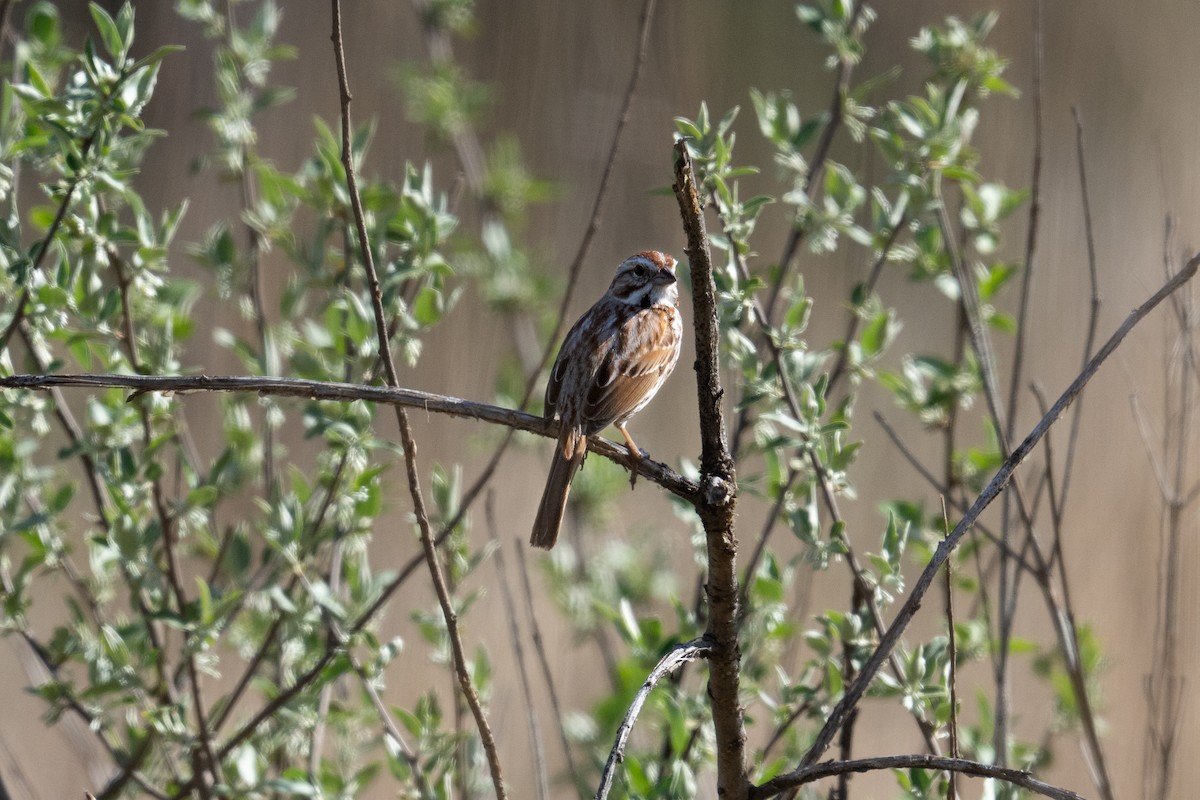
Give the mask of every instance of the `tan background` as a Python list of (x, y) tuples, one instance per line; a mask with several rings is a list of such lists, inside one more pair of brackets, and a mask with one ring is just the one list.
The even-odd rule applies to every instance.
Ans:
[[(1086, 311), (1086, 267), (1070, 105), (1078, 105), (1085, 123), (1103, 306), (1099, 331), (1105, 337), (1160, 282), (1163, 218), (1168, 211), (1180, 221), (1180, 245), (1200, 242), (1196, 88), (1200, 59), (1193, 37), (1200, 28), (1200, 3), (1164, 0), (1135, 2), (1048, 2), (1045, 14), (1045, 127), (1043, 207), (1029, 374), (1055, 396), (1077, 372)], [(1145, 723), (1142, 687), (1152, 649), (1160, 504), (1128, 404), (1134, 391), (1157, 413), (1164, 360), (1162, 314), (1135, 335), (1089, 389), (1074, 497), (1068, 510), (1067, 555), (1081, 620), (1094, 625), (1110, 664), (1102, 679), (1105, 744), (1119, 797), (1138, 797)], [(646, 191), (668, 183), (673, 116), (694, 116), (703, 98), (715, 114), (740, 104), (738, 162), (767, 163), (746, 90), (790, 87), (812, 112), (826, 107), (830, 77), (788, 3), (663, 2), (654, 20), (646, 69), (605, 216), (572, 312), (578, 313), (602, 291), (617, 260), (641, 248), (683, 249), (673, 200)], [(558, 183), (559, 199), (532, 212), (526, 240), (546, 271), (561, 274), (579, 244), (630, 67), (640, 1), (577, 3), (547, 0), (481, 2), (478, 37), (456, 46), (471, 74), (492, 85), (498, 102), (486, 135), (511, 131), (535, 173)], [(239, 201), (234, 191), (188, 169), (212, 144), (206, 129), (190, 113), (211, 101), (210, 47), (161, 0), (138, 4), (138, 53), (167, 42), (186, 42), (189, 50), (168, 60), (147, 119), (171, 135), (152, 149), (139, 183), (150, 208), (193, 198), (180, 239), (194, 241)], [(987, 103), (976, 142), (983, 155), (982, 171), (1015, 186), (1028, 185), (1032, 148), (1031, 2), (961, 3), (904, 0), (881, 5), (859, 78), (902, 62), (901, 90), (914, 91), (925, 68), (907, 46), (920, 25), (1000, 4), (1002, 17), (989, 42), (1013, 61), (1008, 77), (1025, 94)], [(452, 155), (434, 148), (404, 119), (400, 95), (388, 75), (398, 59), (426, 60), (414, 12), (406, 2), (347, 0), (345, 33), (356, 120), (375, 117), (380, 125), (367, 171), (399, 176), (405, 162), (432, 159), (438, 184), (449, 189), (456, 168)], [(13, 641), (0, 644), (0, 765), (17, 797), (68, 798), (98, 780), (63, 730), (42, 730), (39, 703), (19, 690), (25, 681)], [(300, 59), (277, 67), (273, 81), (298, 88), (298, 100), (259, 119), (260, 150), (288, 170), (308, 156), (312, 116), (336, 119), (336, 84), (328, 38), (328, 3), (286, 1), (281, 39), (299, 47)], [(512, 332), (469, 296), (428, 340), (421, 368), (401, 380), (416, 388), (484, 400), (491, 398), (497, 353), (511, 346)], [(467, 644), (488, 643), (500, 682), (490, 711), (517, 796), (529, 796), (527, 741), (500, 605), (494, 591), (466, 618)], [(859, 414), (859, 435), (872, 442), (854, 474), (864, 500), (847, 508), (853, 532), (864, 545), (881, 529), (875, 501), (926, 492), (882, 439), (865, 411), (877, 406), (896, 421), (902, 414), (872, 390)], [(633, 427), (641, 445), (670, 464), (699, 450), (695, 424), (685, 412), (693, 393), (690, 371), (683, 367)], [(525, 535), (547, 461), (541, 446), (510, 454), (495, 485), (504, 540)], [(882, 286), (906, 323), (896, 350), (947, 349), (951, 322), (943, 303), (928, 313), (923, 294), (892, 273)], [(861, 260), (805, 258), (801, 265), (817, 305), (810, 341), (825, 342), (840, 330), (842, 301)], [(416, 416), (421, 464), (461, 460), (470, 481), (489, 449), (479, 443), (482, 426)], [(614, 518), (614, 530), (662, 531), (664, 550), (685, 565), (691, 558), (685, 530), (655, 493), (643, 486)], [(595, 651), (558, 638), (549, 647), (566, 705), (584, 709), (598, 673)], [(409, 605), (430, 606), (431, 593), (414, 581), (387, 622), (414, 642), (390, 678), (398, 701), (425, 685), (426, 662), (407, 625)], [(860, 755), (916, 749), (911, 726), (888, 710), (860, 721)], [(1183, 650), (1187, 666), (1197, 657), (1195, 516), (1189, 516), (1183, 563)], [(1195, 702), (1186, 690), (1175, 797), (1189, 797), (1200, 776)], [(1093, 795), (1077, 746), (1063, 737), (1047, 779)], [(1041, 729), (1048, 699), (1040, 687), (1018, 689), (1016, 729), (1029, 737)], [(188, 361), (214, 374), (239, 367), (202, 334), (193, 341)], [(416, 549), (403, 524), (381, 534), (380, 564), (408, 558)], [(813, 609), (845, 605), (845, 581), (837, 567), (815, 589)], [(1050, 643), (1043, 605), (1029, 592), (1021, 635)], [(776, 258), (782, 242), (777, 212), (755, 242), (766, 258)], [(1006, 229), (1005, 251), (1017, 259), (1024, 239), (1023, 216)], [(86, 29), (83, 2), (63, 2), (77, 35)], [(198, 310), (213, 325), (236, 325), (216, 303)], [(399, 488), (390, 500), (399, 524), (409, 504)], [(199, 399), (188, 407), (194, 421), (212, 409)], [(177, 269), (204, 277), (181, 253)], [(871, 785), (884, 797), (896, 794), (887, 780)], [(29, 787), (16, 780), (10, 764), (19, 764)], [(558, 745), (547, 735), (547, 751), (558, 760)], [(1026, 403), (1019, 430), (1033, 422)], [(495, 573), (487, 566), (479, 579), (489, 584)]]

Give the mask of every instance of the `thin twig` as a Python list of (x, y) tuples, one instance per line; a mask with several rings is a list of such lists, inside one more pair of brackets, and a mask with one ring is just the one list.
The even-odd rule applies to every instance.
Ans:
[[(416, 449), (406, 411), (400, 406), (395, 406), (409, 488), (422, 544), (432, 580), (445, 621), (456, 671), (462, 691), (472, 712), (489, 765), (493, 784), (498, 800), (505, 800), (507, 796), (495, 741), (467, 666), (456, 614), (441, 569), (422, 495), (415, 459)], [(332, 18), (332, 39), (339, 86), (342, 142), (342, 160), (361, 253), (371, 295), (380, 352), (389, 386), (398, 387), (399, 381), (391, 351), (380, 283), (375, 267), (355, 172), (351, 147), (350, 103), (351, 99), (346, 68), (341, 19), (340, 0), (331, 0)]]
[[(1073, 105), (1072, 112), (1076, 129), (1076, 146), (1082, 208), (1084, 215), (1084, 225), (1087, 253), (1090, 300), (1087, 332), (1082, 357), (1085, 362), (1091, 355), (1097, 334), (1099, 311), (1102, 301), (1100, 293), (1090, 197), (1088, 189), (1082, 120), (1077, 107)], [(1062, 476), (1059, 506), (1058, 512), (1061, 516), (1069, 492), (1082, 415), (1082, 404), (1073, 412)]]
[[(827, 118), (802, 183), (801, 191), (807, 194), (814, 182), (818, 180), (827, 158), (835, 135), (842, 123), (845, 103), (854, 66), (854, 60), (844, 57), (839, 59), (838, 70)], [(789, 281), (792, 263), (807, 229), (795, 225), (786, 243), (783, 254), (780, 259), (778, 277), (774, 283), (765, 308), (767, 322), (774, 317), (774, 311), (784, 285)], [(866, 3), (854, 3), (848, 26), (852, 36), (857, 38), (859, 34), (858, 22)]]
[[(110, 500), (103, 486), (104, 480), (94, 459), (84, 445), (85, 432), (79, 424), (61, 392), (54, 388), (50, 390), (53, 414), (59, 422), (71, 445), (70, 450), (78, 454), (98, 519), (106, 531), (110, 531), (111, 523), (109, 516)], [(48, 363), (36, 346), (28, 325), (23, 323), (18, 328), (18, 332), (34, 364), (40, 373), (48, 369)], [(88, 602), (89, 610), (95, 613), (96, 605), (94, 599)]]
[(1032, 298), (1032, 283), (1034, 262), (1038, 240), (1041, 205), (1040, 193), (1043, 149), (1042, 77), (1044, 56), (1043, 33), (1043, 0), (1034, 0), (1032, 97), (1034, 120), (1034, 142), (1030, 189), (1030, 202), (1021, 286), (1012, 365), (1010, 371), (1009, 398), (1007, 408), (1008, 429), (1007, 434), (1010, 442), (1016, 433), (1015, 428), (1028, 332), (1028, 316)]
[(796, 480), (801, 472), (793, 467), (789, 467), (788, 473), (774, 503), (768, 513), (751, 555), (743, 571), (738, 601), (740, 617), (744, 620), (747, 603), (749, 588), (753, 583), (757, 569), (771, 534)]
[(639, 714), (650, 693), (660, 680), (685, 663), (696, 658), (708, 658), (711, 653), (712, 643), (707, 636), (686, 643), (678, 644), (665, 654), (651, 671), (642, 686), (635, 695), (617, 731), (615, 742), (603, 769), (599, 786), (595, 795), (595, 800), (606, 800), (611, 789), (617, 765), (624, 760), (624, 752), (627, 741)]
[[(834, 365), (830, 370), (825, 392), (826, 398), (830, 396), (834, 387), (845, 374), (849, 361), (850, 346), (862, 321), (862, 317), (854, 307), (848, 310), (847, 326)], [(868, 278), (862, 286), (863, 298), (868, 297), (872, 294), (893, 247), (901, 231), (907, 226), (909, 220), (908, 211), (904, 212), (889, 233), (887, 238), (877, 254), (868, 273)]]
[(978, 288), (972, 268), (965, 261), (960, 250), (949, 215), (949, 211), (941, 190), (941, 176), (939, 172), (934, 178), (933, 187), (937, 216), (944, 246), (950, 258), (954, 276), (959, 286), (959, 300), (965, 315), (970, 341), (977, 358), (989, 412), (997, 428), (996, 432), (1003, 452), (1009, 452), (1009, 439), (1006, 433), (1006, 411), (999, 403), (998, 382), (996, 376), (996, 362), (982, 312)]
[(429, 785), (425, 771), (415, 753), (405, 740), (377, 688), (363, 665), (352, 653), (348, 653), (348, 658), (381, 722), (384, 732), (394, 743), (397, 750), (408, 764), (410, 774), (419, 796), (425, 800), (433, 800), (438, 796)]
[[(782, 349), (776, 341), (763, 309), (757, 298), (752, 296), (749, 304), (750, 318), (754, 322), (762, 344), (769, 352), (774, 365), (785, 404), (795, 420), (802, 423), (805, 417), (801, 410), (797, 392), (789, 376), (789, 368)], [(836, 525), (843, 521), (829, 473), (819, 456), (819, 448), (812, 446), (809, 435), (802, 433), (798, 435), (802, 443), (801, 451), (816, 478), (822, 501), (829, 513), (832, 524)], [(867, 585), (864, 572), (848, 537), (843, 534), (843, 543), (846, 549), (844, 560), (852, 576), (856, 592), (860, 592), (873, 625), (879, 635), (883, 634), (883, 624), (874, 593)], [(913, 717), (931, 753), (940, 754), (931, 723), (914, 713)], [(752, 564), (756, 564), (774, 524), (774, 517), (782, 508), (782, 503), (777, 501), (752, 556)], [(747, 426), (749, 409), (745, 407), (739, 415), (731, 448), (733, 460), (738, 460), (738, 439)], [(741, 280), (749, 282), (750, 276), (741, 254), (735, 248), (734, 258)], [(892, 658), (889, 666), (898, 677), (904, 672), (897, 658)], [(739, 603), (743, 602), (747, 595), (744, 586), (739, 596)]]
[[(94, 132), (82, 141), (79, 157), (79, 165), (70, 181), (59, 205), (55, 216), (44, 238), (40, 241), (37, 252), (29, 271), (31, 273), (39, 271), (71, 204), (75, 192), (84, 176), (90, 152), (98, 134)], [(28, 285), (22, 291), (10, 320), (0, 337), (0, 352), (6, 348), (14, 332), (25, 317), (30, 294)]]
[[(1041, 178), (1044, 136), (1043, 131), (1042, 89), (1044, 53), (1043, 34), (1043, 0), (1036, 0), (1034, 5), (1032, 85), (1034, 124), (1034, 141), (1030, 191), (1030, 202), (1013, 359), (1010, 375), (1007, 415), (1006, 440), (1010, 442), (1015, 438), (1019, 396), (1023, 378), (1035, 256), (1038, 238), (1041, 206)], [(1018, 580), (1011, 572), (1011, 500), (1006, 498), (1003, 506), (1001, 533), (1003, 547), (998, 554), (998, 646), (992, 656), (996, 688), (993, 743), (999, 765), (1006, 765), (1009, 709), (1009, 638)], [(986, 600), (986, 589), (980, 595)]]
[[(196, 663), (196, 653), (193, 647), (194, 633), (185, 626), (183, 633), (183, 662), (186, 666), (193, 710), (199, 739), (192, 747), (193, 776), (198, 777), (197, 786), (202, 798), (211, 798), (214, 784), (223, 783), (222, 771), (212, 745), (214, 729), (210, 724), (201, 686), (201, 675)], [(179, 615), (185, 616), (189, 605), (183, 586), (183, 578), (176, 549), (178, 529), (176, 517), (169, 508), (160, 475), (150, 479), (150, 494), (162, 539), (167, 581)], [(121, 304), (125, 348), (130, 366), (139, 374), (146, 371), (140, 357), (134, 317), (129, 291), (130, 281), (119, 254), (110, 248), (107, 252), (108, 260), (116, 275)], [(142, 398), (137, 403), (142, 430), (144, 446), (148, 451), (155, 439), (148, 398)], [(172, 681), (161, 680), (170, 696), (174, 686)], [(157, 660), (160, 670), (165, 659), (161, 658)]]
[[(950, 714), (949, 720), (950, 758), (959, 759), (957, 678), (957, 658), (956, 635), (953, 605), (953, 582), (952, 573), (953, 559), (947, 559), (945, 565), (945, 610), (948, 634), (948, 671)], [(957, 772), (950, 770), (947, 789), (947, 800), (954, 800), (958, 797), (957, 780)], [(950, 530), (945, 498), (943, 495), (942, 504), (943, 528), (945, 535), (949, 536)]]
[[(525, 605), (526, 619), (547, 690), (557, 730), (573, 786), (579, 788), (583, 786), (582, 778), (577, 768), (564, 725), (564, 717), (557, 690), (553, 672), (550, 667), (535, 608), (533, 594), (525, 559), (520, 557), (516, 561), (522, 583), (523, 597)], [(519, 552), (524, 539), (514, 537)]]
[(762, 763), (768, 763), (768, 757), (775, 746), (782, 740), (784, 735), (801, 716), (812, 710), (814, 693), (796, 705), (783, 721), (777, 724), (762, 751), (758, 761)]
[(1059, 398), (1054, 405), (1016, 449), (1008, 456), (996, 474), (952, 532), (938, 547), (873, 654), (864, 665), (858, 678), (847, 689), (800, 763), (798, 771), (811, 767), (826, 749), (844, 722), (849, 711), (857, 705), (916, 612), (936, 573), (982, 512), (1010, 482), (1013, 473), (1082, 391), (1095, 373), (1137, 324), (1164, 299), (1194, 277), (1200, 265), (1200, 254), (1188, 260), (1184, 268), (1130, 314)]
[[(1155, 645), (1143, 690), (1147, 705), (1147, 733), (1143, 753), (1143, 797), (1169, 797), (1173, 779), (1179, 741), (1179, 725), (1186, 710), (1185, 677), (1178, 670), (1178, 653), (1180, 629), (1180, 557), (1184, 515), (1195, 492), (1186, 492), (1195, 410), (1193, 382), (1197, 376), (1194, 342), (1196, 323), (1193, 297), (1172, 297), (1176, 318), (1172, 346), (1167, 347), (1164, 366), (1164, 423), (1161, 464), (1145, 431), (1147, 423), (1134, 395), (1131, 402), (1159, 487), (1161, 507), (1159, 550), (1159, 590), (1153, 639)], [(1168, 276), (1172, 271), (1172, 221), (1168, 219), (1164, 238), (1163, 267)], [(1167, 464), (1173, 454), (1175, 462), (1169, 477)]]
[(753, 790), (751, 794), (752, 800), (765, 800), (787, 789), (850, 772), (861, 772), (902, 769), (923, 769), (955, 772), (982, 778), (999, 780), (1056, 800), (1085, 800), (1081, 795), (1037, 780), (1030, 773), (1020, 770), (1001, 768), (964, 759), (915, 754), (866, 758), (853, 761), (827, 761), (777, 777)]
[[(521, 686), (530, 740), (532, 764), (537, 796), (541, 800), (546, 800), (550, 797), (547, 781), (545, 756), (526, 664), (515, 604), (509, 582), (502, 544), (498, 536), (493, 504), (493, 493), (489, 491), (485, 503), (485, 513), (490, 537), (495, 545), (495, 567), (507, 618), (511, 642)], [(518, 560), (521, 560), (521, 550), (517, 549)]]

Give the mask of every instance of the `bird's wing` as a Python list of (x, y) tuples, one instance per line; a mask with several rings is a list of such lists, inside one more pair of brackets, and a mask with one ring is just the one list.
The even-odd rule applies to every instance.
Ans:
[(680, 343), (669, 312), (663, 309), (653, 308), (639, 312), (629, 319), (613, 339), (594, 376), (583, 411), (584, 429), (587, 434), (598, 432), (615, 421), (626, 419), (640, 408), (671, 372), (678, 358)]

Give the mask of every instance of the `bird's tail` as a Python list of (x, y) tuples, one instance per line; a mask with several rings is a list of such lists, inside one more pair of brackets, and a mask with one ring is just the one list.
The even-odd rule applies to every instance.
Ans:
[(577, 428), (563, 426), (532, 531), (530, 545), (548, 550), (556, 544), (573, 477), (581, 465), (587, 452), (587, 437)]

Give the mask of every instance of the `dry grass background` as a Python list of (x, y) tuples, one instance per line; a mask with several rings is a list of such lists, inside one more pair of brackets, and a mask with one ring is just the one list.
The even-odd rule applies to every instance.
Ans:
[[(1084, 119), (1100, 275), (1102, 337), (1160, 283), (1164, 214), (1178, 218), (1181, 245), (1200, 244), (1200, 150), (1197, 146), (1200, 4), (1176, 0), (1142, 2), (1058, 0), (1045, 6), (1045, 134), (1041, 238), (1032, 311), (1030, 375), (1055, 395), (1077, 372), (1087, 312), (1086, 262), (1070, 106), (1077, 105)], [(1166, 315), (1161, 313), (1130, 340), (1087, 391), (1074, 498), (1067, 511), (1066, 552), (1080, 620), (1093, 625), (1110, 663), (1102, 678), (1106, 747), (1119, 798), (1139, 796), (1146, 717), (1142, 686), (1150, 663), (1157, 589), (1160, 503), (1128, 403), (1136, 392), (1153, 415), (1161, 407)], [(613, 265), (630, 252), (651, 247), (682, 251), (675, 201), (647, 191), (669, 183), (672, 117), (694, 115), (702, 99), (715, 111), (741, 104), (739, 162), (766, 163), (745, 89), (791, 87), (808, 109), (824, 108), (831, 80), (787, 2), (662, 1), (653, 24), (645, 72), (601, 230), (587, 263), (573, 312), (578, 314), (606, 285)], [(638, 0), (583, 4), (540, 0), (480, 0), (478, 36), (457, 46), (470, 73), (492, 85), (497, 102), (488, 130), (515, 134), (534, 173), (557, 183), (557, 199), (532, 211), (526, 236), (545, 271), (562, 273), (582, 235), (630, 67), (639, 10)], [(208, 131), (191, 113), (212, 101), (210, 46), (177, 18), (166, 0), (138, 3), (139, 49), (183, 41), (189, 49), (167, 61), (147, 121), (170, 135), (151, 150), (139, 183), (149, 207), (193, 199), (179, 239), (193, 242), (240, 201), (235, 190), (189, 168), (210, 146)], [(1032, 150), (1032, 1), (954, 2), (898, 0), (879, 4), (862, 77), (897, 62), (907, 67), (899, 89), (915, 91), (922, 68), (906, 43), (922, 24), (998, 6), (1002, 16), (989, 42), (1013, 62), (1007, 77), (1026, 94), (987, 102), (977, 139), (984, 173), (1016, 186), (1028, 185)], [(364, 172), (400, 176), (405, 162), (431, 160), (438, 180), (447, 188), (456, 168), (452, 154), (429, 143), (404, 117), (401, 96), (388, 74), (397, 60), (426, 58), (413, 9), (395, 0), (346, 1), (346, 42), (356, 119), (377, 118), (378, 136)], [(299, 47), (300, 59), (279, 66), (274, 81), (298, 88), (296, 101), (261, 118), (259, 151), (290, 170), (309, 154), (312, 117), (337, 118), (336, 84), (324, 1), (286, 1), (281, 39)], [(20, 691), (26, 680), (12, 642), (0, 648), (0, 771), (10, 758), (29, 780), (29, 798), (76, 797), (89, 780), (85, 755), (62, 729), (42, 729), (39, 702)], [(512, 331), (469, 294), (427, 343), (421, 366), (400, 379), (415, 388), (479, 399), (491, 397), (497, 353), (512, 346)], [(469, 647), (482, 640), (492, 649), (499, 683), (490, 713), (516, 797), (529, 795), (524, 719), (499, 601), (477, 605), (465, 620)], [(879, 530), (875, 500), (928, 493), (881, 437), (867, 413), (873, 407), (900, 418), (880, 392), (866, 392), (857, 435), (874, 441), (856, 471), (862, 500), (845, 509), (852, 529)], [(690, 416), (691, 372), (683, 369), (632, 426), (641, 445), (668, 464), (698, 452), (698, 433)], [(525, 537), (548, 458), (539, 444), (510, 453), (494, 485), (502, 538)], [(460, 460), (470, 480), (486, 455), (480, 425), (413, 415), (422, 465)], [(635, 530), (661, 537), (663, 552), (685, 565), (691, 559), (685, 531), (650, 485), (622, 499), (611, 535)], [(807, 258), (801, 265), (817, 307), (809, 339), (820, 342), (839, 335), (843, 300), (859, 264)], [(921, 296), (892, 274), (882, 288), (895, 301), (906, 326), (894, 350), (946, 347), (952, 320), (923, 312)], [(549, 650), (567, 705), (583, 706), (600, 672), (594, 653), (551, 631)], [(1192, 514), (1183, 537), (1182, 664), (1197, 662), (1197, 525)], [(871, 723), (858, 726), (862, 754), (909, 750), (913, 727), (872, 706)], [(1175, 797), (1186, 798), (1200, 781), (1197, 703), (1184, 710)], [(408, 494), (398, 489), (391, 499), (395, 528), (378, 531), (377, 564), (407, 559), (418, 547), (404, 522)], [(448, 690), (450, 676), (422, 674), (429, 665), (414, 647), (395, 667), (389, 692), (400, 701), (432, 682)], [(1088, 793), (1091, 784), (1077, 747), (1064, 737), (1047, 780)], [(1036, 732), (1046, 719), (1047, 695), (1037, 686), (1018, 686), (1015, 699), (1017, 731)], [(238, 365), (202, 333), (191, 343), (188, 362), (212, 374), (238, 371)], [(430, 588), (414, 580), (384, 623), (412, 639), (406, 609), (433, 603)], [(1022, 636), (1052, 642), (1043, 605), (1030, 593), (1022, 608)], [(845, 584), (837, 574), (815, 580), (813, 609), (845, 603)], [(197, 310), (200, 326), (238, 326), (228, 309), (209, 301)], [(1024, 241), (1023, 217), (1006, 229), (1005, 250), (1017, 259)], [(201, 397), (188, 402), (189, 423), (200, 430), (214, 406)], [(79, 36), (86, 28), (83, 2), (64, 2), (61, 10)], [(756, 239), (763, 252), (776, 253), (781, 228), (767, 224)], [(895, 794), (888, 780), (861, 784), (863, 796)], [(180, 252), (176, 269), (207, 278)], [(1026, 402), (1018, 431), (1033, 424), (1032, 402)], [(307, 446), (290, 441), (291, 458), (304, 459)], [(508, 550), (509, 558), (539, 559), (529, 550)], [(959, 677), (987, 682), (984, 668)], [(479, 513), (473, 536), (487, 536)]]

